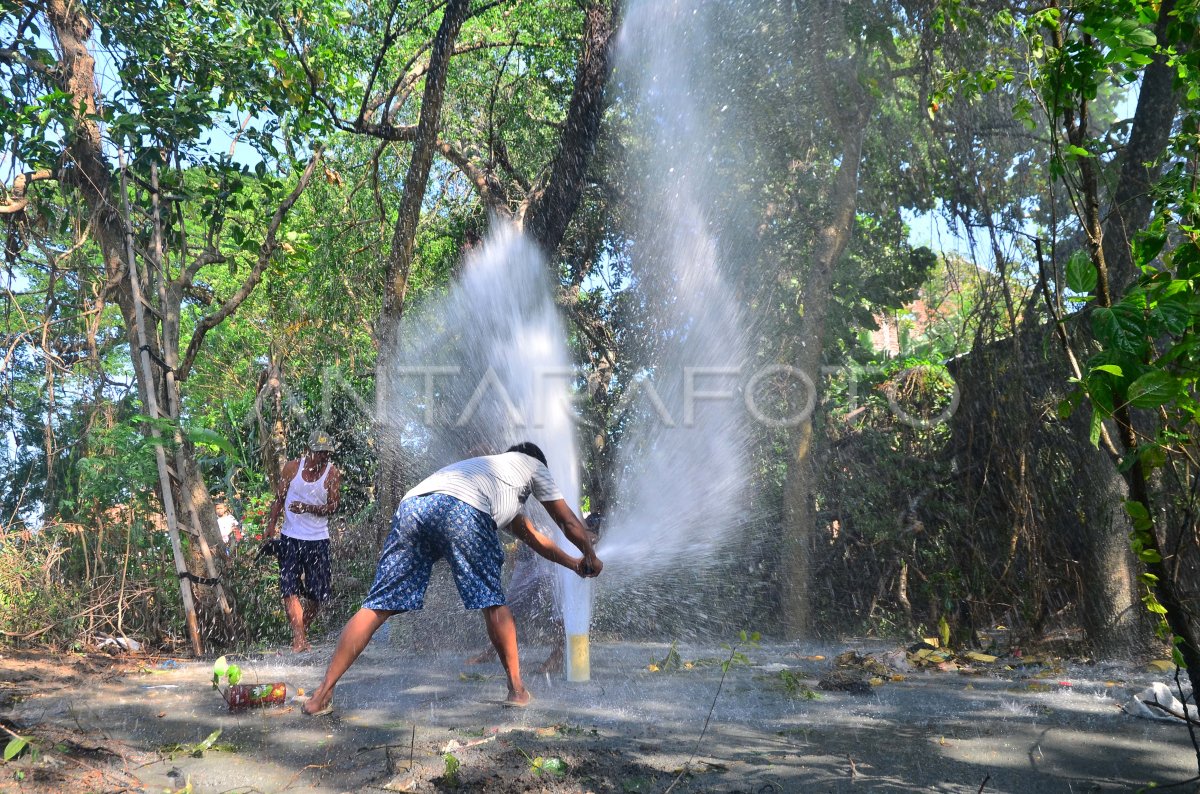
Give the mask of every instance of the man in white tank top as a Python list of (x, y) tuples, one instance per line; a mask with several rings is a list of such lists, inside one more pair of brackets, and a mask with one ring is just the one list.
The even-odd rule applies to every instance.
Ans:
[(277, 495), (268, 518), (263, 540), (269, 540), (274, 536), (281, 513), (284, 518), (279, 550), (280, 582), (285, 609), (293, 633), (292, 650), (298, 652), (311, 649), (307, 634), (321, 604), (332, 596), (328, 525), (330, 516), (337, 510), (340, 497), (340, 471), (329, 460), (334, 447), (331, 438), (318, 429), (310, 435), (307, 454), (299, 460), (289, 461), (283, 468)]

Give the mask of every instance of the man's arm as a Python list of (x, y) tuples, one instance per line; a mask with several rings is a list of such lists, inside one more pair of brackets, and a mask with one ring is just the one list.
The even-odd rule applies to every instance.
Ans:
[(564, 499), (541, 502), (551, 517), (563, 532), (567, 539), (583, 553), (583, 557), (580, 567), (577, 569), (581, 576), (597, 576), (604, 566), (596, 555), (592, 544), (590, 535), (581, 521)]
[(508, 526), (508, 530), (517, 538), (523, 542), (539, 555), (553, 562), (578, 573), (582, 558), (573, 557), (563, 550), (557, 544), (537, 530), (529, 519), (524, 514), (518, 514)]
[(340, 471), (330, 463), (330, 470), (326, 480), (326, 492), (327, 500), (324, 505), (313, 505), (295, 501), (291, 506), (292, 512), (310, 514), (320, 516), (328, 516), (337, 511), (340, 501)]
[(276, 496), (271, 508), (263, 535), (264, 540), (270, 540), (276, 533), (276, 527), (283, 508), (289, 484), (295, 476), (299, 461), (288, 461), (282, 469)]

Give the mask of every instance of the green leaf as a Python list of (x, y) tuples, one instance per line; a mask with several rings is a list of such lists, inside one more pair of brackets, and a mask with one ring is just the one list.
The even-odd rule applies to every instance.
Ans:
[(1094, 334), (1105, 348), (1113, 349), (1140, 357), (1146, 345), (1145, 337), (1144, 318), (1139, 311), (1131, 307), (1119, 305), (1115, 308), (1099, 307), (1093, 313), (1092, 324)]
[(1075, 388), (1058, 404), (1057, 411), (1058, 417), (1062, 420), (1068, 419), (1081, 402), (1084, 395), (1083, 389)]
[(1077, 250), (1068, 261), (1066, 269), (1066, 279), (1067, 287), (1073, 292), (1080, 294), (1092, 294), (1096, 288), (1098, 278), (1096, 268), (1087, 254), (1082, 250)]
[(1092, 367), (1092, 372), (1103, 372), (1111, 374), (1118, 378), (1123, 378), (1123, 371), (1119, 366), (1111, 364), (1103, 364)]
[(1133, 243), (1133, 252), (1136, 265), (1140, 267), (1150, 264), (1161, 251), (1167, 240), (1167, 233), (1153, 234), (1144, 231)]
[(205, 428), (189, 428), (186, 432), (187, 437), (194, 443), (207, 446), (224, 452), (230, 455), (236, 455), (237, 451), (229, 441), (222, 435), (212, 430)]
[(1102, 419), (1112, 415), (1114, 409), (1113, 392), (1110, 382), (1107, 378), (1090, 378), (1087, 383), (1088, 396), (1092, 402), (1094, 410), (1100, 414)]
[(13, 760), (28, 744), (28, 740), (22, 737), (17, 736), (10, 739), (5, 748), (3, 758), (7, 762)]
[(553, 774), (559, 776), (565, 775), (567, 771), (567, 765), (561, 758), (555, 757), (551, 757), (543, 760), (540, 768)]
[(203, 741), (199, 743), (192, 749), (191, 754), (194, 757), (200, 757), (206, 750), (210, 749), (222, 733), (222, 729), (217, 729), (208, 735)]
[(1162, 322), (1163, 326), (1168, 333), (1175, 335), (1183, 334), (1191, 323), (1192, 315), (1189, 305), (1189, 298), (1183, 294), (1177, 294), (1161, 300), (1154, 309), (1154, 316)]
[(1154, 408), (1172, 401), (1179, 393), (1179, 382), (1175, 377), (1166, 372), (1159, 370), (1153, 370), (1136, 379), (1128, 388), (1127, 397), (1128, 403), (1134, 407), (1141, 408)]
[(1128, 34), (1128, 40), (1136, 46), (1147, 48), (1154, 48), (1158, 42), (1155, 35), (1151, 30), (1144, 28), (1139, 28)]
[(242, 672), (239, 666), (235, 664), (233, 664), (228, 667), (227, 676), (230, 684), (235, 685), (239, 683), (242, 677)]
[(221, 656), (214, 662), (213, 669), (214, 677), (219, 678), (225, 676), (229, 667), (226, 656)]
[(1068, 145), (1066, 148), (1066, 152), (1069, 157), (1082, 158), (1091, 158), (1095, 156), (1086, 149), (1075, 145)]
[(1162, 558), (1159, 552), (1153, 549), (1143, 549), (1138, 555), (1142, 562), (1154, 564), (1162, 562)]
[(1149, 514), (1147, 509), (1141, 502), (1134, 500), (1129, 500), (1124, 502), (1124, 507), (1128, 515), (1134, 519), (1149, 519)]
[(1138, 454), (1144, 468), (1149, 469), (1160, 468), (1165, 466), (1167, 461), (1166, 451), (1161, 447), (1157, 445), (1149, 445), (1142, 449)]

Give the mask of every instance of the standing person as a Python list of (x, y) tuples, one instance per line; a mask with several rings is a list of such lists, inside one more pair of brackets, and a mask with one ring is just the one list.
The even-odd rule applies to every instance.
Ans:
[(283, 524), (278, 552), (281, 590), (285, 608), (293, 634), (292, 651), (299, 652), (312, 648), (306, 636), (321, 603), (331, 598), (331, 571), (328, 524), (329, 518), (338, 508), (340, 496), (340, 471), (329, 461), (334, 448), (330, 437), (318, 429), (310, 435), (307, 454), (299, 460), (288, 461), (283, 468), (279, 487), (267, 521), (263, 540), (274, 538), (279, 517), (283, 513)]
[[(515, 623), (520, 627), (524, 641), (550, 645), (552, 649), (549, 657), (535, 671), (539, 673), (551, 673), (562, 671), (564, 634), (562, 621), (554, 601), (554, 567), (527, 545), (517, 547), (511, 578), (506, 589), (506, 603), (513, 615)], [(467, 660), (468, 665), (489, 663), (497, 659), (496, 647), (489, 645)]]
[(233, 547), (233, 543), (242, 539), (240, 524), (236, 518), (231, 514), (227, 504), (219, 501), (215, 506), (215, 510), (218, 517), (217, 521), (221, 537), (226, 553), (230, 553)]
[[(538, 643), (551, 645), (551, 654), (535, 670), (541, 674), (556, 673), (563, 671), (565, 633), (559, 608), (555, 602), (555, 585), (553, 569), (528, 546), (521, 546), (517, 551), (512, 573), (506, 594), (507, 603), (526, 640), (532, 634)], [(584, 516), (584, 524), (593, 545), (598, 541), (601, 518), (596, 512)], [(466, 664), (473, 665), (491, 662), (497, 658), (495, 647), (489, 647), (466, 660)]]
[[(470, 458), (439, 470), (408, 492), (398, 508), (376, 572), (375, 581), (361, 609), (346, 624), (320, 686), (303, 703), (304, 714), (319, 715), (331, 712), (335, 685), (361, 653), (376, 630), (395, 613), (421, 609), (433, 562), (444, 556), (451, 568), (465, 608), (482, 609), (488, 633), (507, 675), (508, 695), (504, 705), (524, 707), (533, 699), (521, 681), (515, 625), (501, 585), (503, 554), (497, 528), (508, 526), (512, 534), (546, 558), (585, 577), (597, 576), (602, 569), (584, 526), (565, 501), (548, 470), (544, 453), (534, 444), (523, 441), (502, 454)], [(572, 557), (535, 529), (519, 511), (531, 493), (584, 556)]]

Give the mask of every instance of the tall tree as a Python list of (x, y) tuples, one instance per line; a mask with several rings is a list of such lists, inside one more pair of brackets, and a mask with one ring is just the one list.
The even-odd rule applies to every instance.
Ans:
[[(443, 184), (451, 174), (434, 170), (435, 153), (466, 179), (487, 211), (525, 224), (550, 255), (554, 255), (581, 195), (599, 132), (617, 10), (615, 2), (591, 2), (580, 14), (574, 5), (521, 3), (512, 8), (454, 0), (444, 6), (388, 4), (357, 23), (346, 20), (343, 27), (365, 31), (368, 57), (358, 60), (362, 49), (341, 31), (326, 31), (297, 13), (286, 22), (301, 71), (336, 128), (379, 140), (379, 152), (392, 143), (405, 146), (409, 163), (394, 220), (383, 309), (375, 328), (382, 362), (376, 371), (376, 401), (379, 462), (376, 493), (382, 534), (398, 500), (405, 471), (387, 409), (396, 392), (387, 363), (404, 309), (413, 267), (414, 250), (432, 173)], [(530, 108), (549, 117), (528, 119)]]
[[(102, 264), (96, 303), (114, 302), (120, 311), (140, 400), (150, 416), (143, 428), (158, 450), (170, 443), (173, 461), (160, 460), (160, 497), (169, 519), (176, 512), (192, 537), (195, 563), (216, 588), (227, 617), (231, 609), (220, 589), (220, 559), (208, 550), (219, 542), (214, 512), (184, 431), (181, 389), (209, 331), (234, 313), (258, 284), (281, 250), (280, 231), (287, 213), (311, 179), (319, 157), (313, 156), (288, 189), (281, 179), (268, 189), (276, 207), (259, 240), (250, 239), (245, 229), (224, 224), (229, 210), (243, 205), (244, 167), (213, 151), (207, 136), (228, 124), (235, 141), (257, 112), (269, 128), (290, 117), (289, 96), (269, 63), (270, 38), (279, 34), (254, 5), (197, 9), (178, 2), (91, 6), (53, 0), (43, 4), (16, 3), (1, 27), (0, 67), (8, 79), (0, 112), (9, 150), (20, 167), (0, 211), (11, 225), (26, 223), (33, 213), (52, 207), (50, 201), (39, 205), (32, 186), (78, 196), (87, 212), (76, 234), (94, 241)], [(197, 278), (212, 265), (236, 266), (239, 252), (253, 252), (254, 260), (243, 282), (212, 311), (196, 321), (185, 351), (181, 344), (187, 321), (184, 305), (195, 305)], [(192, 598), (187, 578), (194, 578), (176, 542), (175, 552), (185, 604)], [(273, 137), (255, 130), (246, 135), (259, 143), (259, 159), (274, 156)], [(106, 51), (105, 69), (97, 70), (96, 48)], [(192, 623), (193, 647), (200, 650), (199, 631)]]

